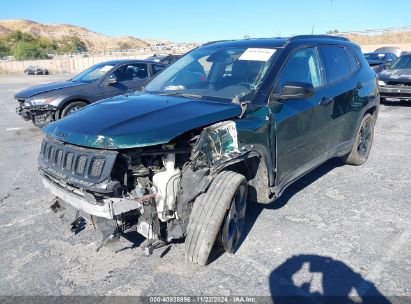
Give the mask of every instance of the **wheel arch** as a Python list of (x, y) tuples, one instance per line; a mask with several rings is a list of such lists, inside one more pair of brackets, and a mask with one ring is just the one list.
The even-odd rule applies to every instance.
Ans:
[(368, 114), (369, 114), (375, 119), (377, 119), (378, 115), (379, 107), (376, 105), (373, 106), (367, 109), (363, 115), (363, 117), (367, 115)]
[(65, 99), (63, 99), (62, 103), (61, 101), (57, 108), (58, 109), (56, 112), (56, 120), (61, 118), (61, 114), (64, 108), (69, 104), (73, 102), (83, 102), (87, 104), (88, 106), (92, 102), (83, 96), (71, 96), (69, 97)]
[(231, 160), (225, 163), (217, 169), (220, 171), (226, 170), (235, 172), (244, 175), (247, 180), (249, 187), (249, 200), (255, 202), (265, 204), (270, 203), (273, 199), (270, 189), (269, 184), (269, 179), (268, 175), (267, 166), (265, 162), (263, 157), (256, 151), (251, 151), (244, 154), (240, 157)]

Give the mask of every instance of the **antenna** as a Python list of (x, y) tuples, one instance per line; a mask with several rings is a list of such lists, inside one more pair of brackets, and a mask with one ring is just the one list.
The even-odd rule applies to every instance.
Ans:
[(333, 29), (334, 25), (333, 10), (333, 0), (330, 0), (330, 29), (331, 31), (335, 30)]

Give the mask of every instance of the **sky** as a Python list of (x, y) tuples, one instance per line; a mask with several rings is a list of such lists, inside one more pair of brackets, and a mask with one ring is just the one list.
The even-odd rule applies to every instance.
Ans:
[(201, 42), (224, 39), (237, 39), (245, 36), (258, 37), (289, 36), (299, 34), (309, 34), (314, 30), (314, 34), (322, 34), (331, 29), (342, 31), (374, 29), (407, 26), (411, 26), (411, 0), (396, 0), (394, 6), (383, 0), (230, 0), (150, 0), (46, 0), (0, 0), (0, 19), (27, 19), (42, 23), (60, 23), (77, 25), (104, 34), (116, 36), (129, 35), (144, 39), (165, 39), (188, 42), (192, 41)]

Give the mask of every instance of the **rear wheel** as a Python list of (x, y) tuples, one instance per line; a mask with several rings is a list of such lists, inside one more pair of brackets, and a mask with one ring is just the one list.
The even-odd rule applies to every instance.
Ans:
[(248, 185), (244, 176), (238, 173), (230, 171), (223, 171), (216, 176), (209, 187), (208, 191), (202, 194), (195, 200), (187, 229), (187, 235), (185, 245), (185, 254), (187, 259), (201, 265), (206, 265), (211, 251), (219, 234), (221, 235), (221, 239), (224, 249), (233, 254), (238, 247), (244, 223), (247, 198)]
[(63, 118), (73, 113), (86, 106), (87, 104), (87, 103), (80, 101), (73, 101), (75, 102), (71, 102), (64, 107), (61, 112), (60, 118)]
[(356, 165), (357, 166), (363, 164), (368, 158), (371, 148), (373, 140), (374, 132), (374, 126), (375, 122), (373, 117), (369, 114), (366, 114), (362, 121), (359, 129), (353, 146), (351, 151), (344, 159), (345, 163), (352, 165)]

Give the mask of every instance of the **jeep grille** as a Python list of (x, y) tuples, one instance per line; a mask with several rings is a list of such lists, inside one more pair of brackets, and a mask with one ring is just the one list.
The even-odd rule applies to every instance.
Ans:
[(101, 182), (109, 178), (118, 152), (103, 150), (91, 149), (79, 147), (52, 140), (45, 139), (42, 144), (39, 159), (39, 165), (40, 169), (66, 182), (70, 182), (76, 184), (84, 184), (88, 186)]

